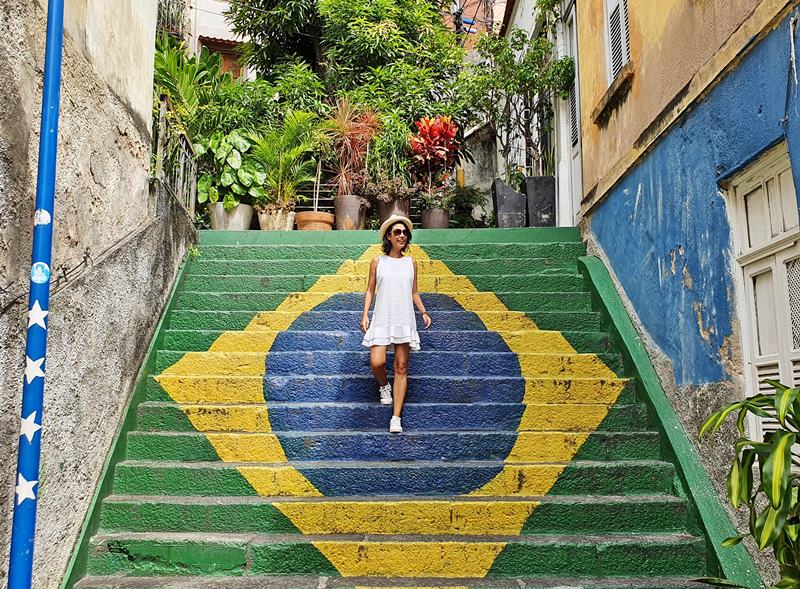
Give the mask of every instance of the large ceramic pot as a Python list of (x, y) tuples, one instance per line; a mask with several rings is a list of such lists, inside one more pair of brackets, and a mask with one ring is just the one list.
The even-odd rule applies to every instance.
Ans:
[(423, 229), (445, 229), (449, 227), (449, 212), (447, 209), (436, 208), (432, 209), (428, 209), (421, 212), (421, 221)]
[(335, 217), (331, 213), (311, 211), (305, 212), (297, 212), (295, 216), (295, 220), (298, 230), (312, 230), (317, 231), (332, 230)]
[(379, 202), (379, 212), (380, 222), (382, 223), (387, 219), (393, 215), (399, 215), (407, 217), (410, 217), (411, 198), (395, 199), (389, 203)]
[(531, 227), (548, 227), (555, 226), (556, 187), (554, 176), (531, 176), (526, 178), (525, 182), (527, 202), (528, 215), (528, 225)]
[(499, 228), (526, 227), (526, 195), (516, 191), (500, 179), (495, 179), (492, 185), (492, 195), (495, 212)]
[(210, 220), (212, 230), (249, 230), (253, 215), (253, 207), (245, 204), (240, 204), (236, 206), (229, 212), (225, 211), (222, 202), (209, 204)]
[(258, 219), (261, 230), (282, 230), (287, 231), (293, 229), (295, 217), (295, 211), (281, 208), (266, 207), (268, 208), (257, 210)]
[(336, 226), (337, 230), (363, 230), (365, 223), (365, 211), (362, 205), (360, 195), (337, 195), (334, 200)]

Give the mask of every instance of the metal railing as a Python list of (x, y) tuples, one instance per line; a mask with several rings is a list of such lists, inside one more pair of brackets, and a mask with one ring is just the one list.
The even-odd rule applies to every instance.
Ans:
[(157, 27), (158, 34), (165, 33), (181, 38), (184, 37), (188, 27), (187, 18), (187, 0), (159, 0), (158, 4)]
[(190, 140), (181, 130), (176, 128), (170, 121), (169, 112), (170, 107), (167, 99), (162, 97), (160, 103), (158, 122), (155, 128), (154, 139), (154, 150), (155, 162), (153, 174), (154, 179), (158, 181), (161, 187), (181, 202), (192, 220), (194, 221), (197, 190), (197, 159)]

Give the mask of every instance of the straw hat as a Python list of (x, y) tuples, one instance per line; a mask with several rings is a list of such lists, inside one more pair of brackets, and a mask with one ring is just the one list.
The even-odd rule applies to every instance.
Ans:
[(383, 222), (380, 228), (379, 233), (381, 241), (384, 239), (386, 233), (389, 229), (391, 227), (397, 223), (403, 223), (408, 230), (409, 234), (413, 233), (413, 226), (411, 220), (404, 216), (400, 215), (391, 215), (387, 220)]

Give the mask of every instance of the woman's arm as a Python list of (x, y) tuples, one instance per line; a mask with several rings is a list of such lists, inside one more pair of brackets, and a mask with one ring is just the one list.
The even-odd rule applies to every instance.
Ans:
[(366, 332), (368, 330), (369, 326), (368, 312), (375, 294), (377, 269), (379, 257), (375, 257), (371, 263), (363, 310), (361, 324), (360, 324), (362, 331)]
[(425, 308), (418, 291), (417, 280), (417, 260), (412, 258), (414, 273), (412, 295), (413, 303), (422, 314), (425, 328), (427, 329), (432, 325), (432, 321)]

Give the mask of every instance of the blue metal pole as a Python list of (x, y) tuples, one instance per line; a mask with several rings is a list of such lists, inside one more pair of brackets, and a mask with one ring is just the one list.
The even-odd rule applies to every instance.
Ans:
[(31, 589), (41, 443), (41, 429), (45, 375), (45, 365), (51, 267), (57, 142), (60, 96), (63, 35), (64, 0), (49, 0), (46, 45), (44, 80), (33, 240), (26, 350), (26, 363), (23, 387), (18, 463), (10, 555), (8, 589)]

